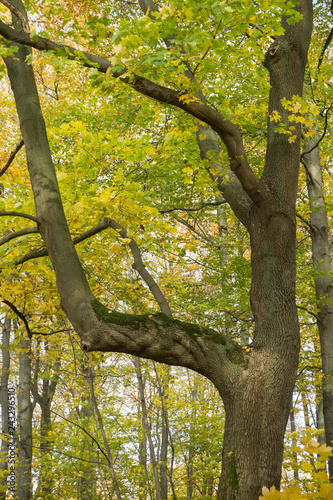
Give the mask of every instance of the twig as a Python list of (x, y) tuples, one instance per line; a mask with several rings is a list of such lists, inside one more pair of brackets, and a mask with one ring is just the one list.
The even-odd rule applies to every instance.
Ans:
[(11, 232), (6, 235), (2, 238), (0, 240), (0, 246), (1, 246), (11, 240), (27, 234), (39, 233), (39, 231), (37, 227), (33, 227), (35, 228), (28, 228), (20, 230), (15, 232)]
[(320, 318), (314, 313), (308, 309), (302, 306), (298, 306), (298, 304), (296, 307), (301, 310), (303, 310), (314, 317), (318, 321), (320, 321)]
[(296, 212), (296, 216), (301, 220), (312, 230), (314, 230), (314, 227), (304, 218), (300, 214)]
[(69, 330), (68, 328), (64, 329), (62, 329), (48, 333), (43, 332), (31, 331), (27, 320), (24, 314), (19, 311), (14, 304), (9, 301), (5, 299), (2, 299), (2, 302), (9, 306), (13, 311), (24, 323), (27, 332), (30, 339), (31, 339), (33, 335), (37, 335), (48, 336), (55, 334), (55, 333), (64, 332)]
[(332, 106), (332, 103), (327, 110), (326, 110), (324, 118), (325, 118), (325, 123), (323, 132), (321, 136), (316, 143), (310, 150), (304, 151), (301, 155), (300, 160), (301, 162), (305, 167), (307, 169), (303, 161), (304, 156), (310, 153), (319, 146), (320, 143), (324, 138), (325, 137), (328, 125), (328, 113), (330, 110)]
[(20, 142), (10, 154), (10, 155), (5, 165), (1, 170), (0, 168), (0, 177), (6, 173), (4, 172), (6, 172), (13, 161), (16, 155), (23, 146), (24, 144), (23, 138)]
[(332, 40), (333, 36), (333, 28), (332, 28), (327, 38), (323, 48), (322, 50), (318, 61), (317, 70), (320, 70), (321, 65), (323, 61), (324, 55), (330, 44)]
[(303, 367), (301, 371), (298, 373), (297, 378), (301, 375), (303, 371), (307, 369), (316, 370), (322, 370), (322, 367), (320, 366), (315, 366), (313, 367), (309, 365), (308, 365), (304, 367)]
[[(98, 442), (94, 437), (93, 435), (89, 433), (86, 429), (79, 424), (75, 422), (68, 419), (62, 415), (47, 407), (44, 404), (38, 403), (41, 407), (42, 406), (55, 415), (61, 418), (67, 422), (79, 428), (95, 442), (98, 448), (103, 455), (106, 459), (109, 464), (109, 460), (108, 457)], [(32, 395), (34, 399), (36, 399), (33, 393)]]
[(2, 302), (9, 306), (13, 311), (24, 323), (26, 330), (28, 334), (29, 339), (33, 338), (32, 337), (32, 333), (29, 327), (28, 321), (27, 320), (23, 313), (22, 313), (18, 310), (14, 304), (9, 301), (5, 299), (3, 299)]
[(199, 211), (206, 207), (207, 206), (218, 206), (222, 204), (226, 204), (227, 203), (224, 199), (223, 201), (215, 202), (207, 202), (200, 206), (201, 207), (193, 208), (175, 207), (175, 208), (164, 210), (159, 210), (159, 213), (163, 214), (170, 213), (174, 211), (184, 211), (188, 212), (195, 211)]
[[(206, 50), (202, 56), (200, 60), (195, 67), (192, 73), (192, 79), (200, 65), (207, 55), (211, 49), (212, 46), (210, 45)], [(222, 20), (222, 17), (218, 24), (214, 34), (212, 38), (212, 42), (213, 41), (215, 40), (221, 24)]]

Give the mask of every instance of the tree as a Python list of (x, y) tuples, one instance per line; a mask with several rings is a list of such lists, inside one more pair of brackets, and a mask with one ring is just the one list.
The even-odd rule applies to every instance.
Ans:
[[(301, 124), (295, 123), (290, 133), (282, 133), (276, 129), (274, 121), (277, 117), (285, 124), (293, 115), (293, 109), (282, 104), (301, 97), (312, 27), (312, 6), (310, 0), (301, 0), (292, 6), (283, 2), (271, 5), (267, 15), (274, 9), (274, 19), (281, 16), (281, 27), (277, 24), (273, 30), (274, 40), (266, 52), (265, 63), (270, 79), (265, 165), (260, 175), (248, 162), (240, 127), (207, 103), (195, 78), (196, 67), (192, 67), (186, 44), (179, 33), (175, 34), (175, 19), (180, 16), (180, 26), (186, 23), (186, 17), (198, 14), (198, 5), (187, 1), (189, 12), (175, 1), (176, 8), (165, 7), (160, 13), (152, 2), (139, 1), (147, 13), (144, 22), (166, 27), (164, 37), (167, 47), (162, 56), (168, 61), (168, 52), (179, 54), (174, 65), (180, 74), (178, 89), (166, 86), (121, 67), (118, 59), (113, 62), (67, 45), (61, 45), (29, 32), (26, 13), (20, 0), (4, 2), (12, 11), (14, 28), (1, 21), (0, 30), (5, 47), (4, 59), (16, 103), (35, 203), (37, 227), (46, 248), (30, 256), (48, 255), (54, 269), (62, 307), (81, 339), (83, 350), (90, 351), (123, 352), (169, 364), (187, 367), (202, 374), (214, 383), (223, 400), (226, 413), (222, 468), (217, 499), (257, 500), (263, 486), (279, 488), (280, 483), (284, 436), (297, 369), (300, 342), (295, 295), (295, 214), (301, 138)], [(92, 293), (71, 237), (63, 208), (31, 64), (29, 46), (41, 51), (50, 51), (86, 66), (117, 79), (141, 94), (181, 110), (199, 121), (198, 141), (205, 166), (215, 187), (219, 190), (250, 235), (252, 278), (250, 297), (255, 326), (251, 345), (245, 350), (230, 337), (207, 327), (186, 323), (163, 314), (130, 315), (109, 311)], [(205, 7), (216, 15), (212, 23), (217, 35), (229, 10), (235, 9), (239, 29), (250, 37), (254, 29), (261, 33), (261, 27), (255, 23), (265, 11), (265, 6), (248, 8), (247, 15), (254, 28), (243, 27), (240, 20), (245, 13), (235, 3), (232, 7), (207, 1)], [(226, 149), (230, 171), (227, 175), (218, 167), (217, 135)], [(89, 234), (112, 226), (112, 220), (105, 218)], [(226, 52), (235, 49), (235, 42), (224, 46)], [(123, 49), (118, 44), (117, 54)], [(158, 82), (156, 72), (151, 74)], [(149, 12), (155, 15), (149, 20)]]

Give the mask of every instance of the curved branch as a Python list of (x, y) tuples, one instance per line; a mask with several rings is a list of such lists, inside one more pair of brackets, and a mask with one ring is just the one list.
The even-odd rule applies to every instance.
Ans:
[(14, 304), (9, 301), (5, 299), (2, 299), (2, 302), (9, 306), (12, 310), (23, 322), (25, 326), (29, 339), (33, 338), (32, 337), (32, 333), (29, 326), (28, 322), (24, 314), (19, 311)]
[(318, 147), (320, 143), (324, 138), (326, 134), (328, 125), (328, 113), (331, 109), (332, 107), (332, 103), (327, 110), (326, 110), (324, 118), (325, 118), (325, 122), (323, 132), (319, 139), (318, 140), (313, 147), (309, 150), (304, 151), (301, 155), (300, 159), (301, 163), (305, 166), (306, 169), (306, 166), (303, 161), (304, 156), (309, 154)]
[(14, 304), (9, 301), (5, 299), (2, 299), (2, 302), (9, 306), (16, 315), (22, 320), (24, 324), (29, 337), (31, 339), (33, 335), (37, 335), (48, 336), (52, 335), (56, 333), (68, 331), (69, 330), (68, 328), (55, 331), (47, 333), (43, 332), (31, 331), (29, 324), (24, 314), (19, 311)]
[(8, 211), (0, 210), (0, 216), (16, 216), (29, 219), (37, 223), (39, 223), (40, 222), (38, 218), (34, 216), (27, 214), (19, 212), (13, 211)]
[(314, 228), (312, 224), (306, 220), (303, 216), (296, 212), (296, 217), (297, 217), (304, 222), (304, 224), (308, 227), (313, 230)]
[(162, 313), (138, 315), (120, 313), (115, 311), (109, 312), (105, 306), (95, 299), (91, 303), (97, 320), (92, 329), (81, 334), (82, 348), (87, 351), (122, 352), (172, 365), (187, 367), (205, 376), (214, 383), (220, 393), (228, 397), (233, 386), (233, 378), (238, 376), (247, 367), (248, 355), (236, 342), (227, 336), (212, 329), (195, 324), (190, 324), (170, 317)]
[[(103, 221), (81, 234), (73, 238), (73, 243), (75, 245), (89, 238), (110, 227), (104, 219)], [(27, 261), (38, 258), (44, 257), (48, 255), (48, 250), (44, 247), (37, 250), (33, 250), (28, 253), (15, 261), (14, 260), (14, 265), (17, 266), (22, 264)], [(1, 216), (1, 211), (0, 214)]]
[(35, 228), (28, 228), (20, 230), (15, 232), (11, 232), (0, 239), (0, 246), (1, 246), (11, 240), (27, 234), (30, 234), (39, 233), (39, 231), (37, 227), (33, 227)]
[(317, 321), (320, 321), (320, 318), (314, 313), (307, 308), (302, 306), (297, 305), (297, 309), (303, 310), (314, 317)]
[(1, 169), (0, 170), (0, 177), (5, 174), (5, 173), (8, 169), (13, 161), (16, 155), (23, 146), (24, 144), (23, 138), (15, 148), (10, 154), (9, 158), (6, 163), (4, 167)]
[(1, 3), (5, 6), (18, 18), (21, 25), (23, 31), (30, 34), (30, 30), (28, 22), (20, 11), (13, 5), (7, 0), (0, 0), (0, 4)]
[[(49, 408), (45, 405), (40, 403), (37, 403), (41, 406), (42, 406), (52, 413), (58, 417), (75, 426), (81, 430), (90, 438), (94, 441), (100, 451), (106, 459), (109, 464), (109, 460), (107, 455), (100, 445), (98, 441), (94, 438), (94, 436), (87, 431), (84, 427), (77, 423), (73, 421), (68, 419), (62, 415)], [(36, 399), (34, 395), (35, 394), (32, 394), (34, 398), (35, 399)]]
[(0, 35), (9, 40), (21, 44), (33, 47), (41, 51), (54, 51), (68, 59), (73, 60), (89, 68), (94, 67), (103, 73), (109, 73), (115, 78), (121, 78), (122, 82), (131, 85), (133, 89), (145, 96), (155, 99), (160, 102), (175, 106), (210, 126), (219, 136), (226, 146), (229, 157), (231, 170), (236, 174), (243, 188), (250, 198), (256, 202), (261, 200), (264, 194), (263, 183), (254, 173), (247, 162), (241, 132), (235, 124), (224, 118), (222, 114), (203, 103), (196, 97), (191, 96), (185, 92), (180, 92), (157, 84), (141, 76), (134, 74), (128, 74), (127, 67), (120, 70), (113, 69), (110, 61), (104, 58), (98, 57), (84, 51), (77, 50), (70, 46), (53, 42), (43, 37), (34, 36), (32, 40), (27, 33), (17, 31), (0, 21)]

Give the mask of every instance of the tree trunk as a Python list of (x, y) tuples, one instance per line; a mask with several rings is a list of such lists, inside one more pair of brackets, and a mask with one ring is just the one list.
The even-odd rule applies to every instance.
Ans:
[[(299, 480), (298, 458), (298, 455), (296, 451), (292, 451), (293, 461), (293, 472), (294, 480), (297, 481)], [(296, 432), (295, 417), (295, 412), (294, 407), (292, 402), (291, 406), (290, 415), (290, 420), (291, 432), (292, 434)], [(292, 445), (294, 450), (296, 450), (297, 444), (297, 438), (293, 436), (292, 437)]]
[(32, 462), (32, 407), (30, 398), (31, 380), (31, 343), (30, 339), (23, 338), (20, 343), (19, 368), (18, 414), (19, 428), (19, 443), (18, 466), (17, 492), (18, 500), (30, 500), (32, 497), (32, 476), (31, 472)]
[(10, 394), (8, 388), (10, 361), (9, 344), (10, 336), (11, 318), (5, 318), (2, 327), (2, 341), (1, 350), (2, 362), (1, 379), (0, 394), (1, 416), (1, 441), (0, 464), (1, 483), (0, 484), (0, 500), (5, 500), (7, 487), (7, 475), (5, 472), (9, 466), (10, 477), (11, 481), (10, 488), (14, 488), (10, 491), (15, 491), (15, 481), (16, 451), (14, 446), (13, 451), (9, 464), (8, 463), (9, 443), (13, 445), (13, 436), (10, 437), (9, 432), (9, 427), (13, 427), (15, 420), (12, 415), (13, 411), (13, 402), (16, 398), (10, 398), (11, 404), (11, 414), (9, 414), (9, 398)]
[[(119, 484), (114, 467), (114, 460), (110, 449), (105, 430), (102, 417), (100, 412), (95, 394), (94, 385), (94, 373), (92, 368), (89, 363), (89, 359), (87, 359), (86, 367), (85, 371), (87, 371), (87, 377), (89, 382), (90, 394), (91, 403), (97, 419), (99, 429), (101, 433), (106, 454), (108, 461), (108, 465), (112, 481), (112, 483), (116, 496), (117, 500), (122, 500), (122, 497)], [(94, 478), (96, 482), (96, 474), (94, 474)]]
[[(41, 413), (40, 428), (40, 449), (42, 457), (41, 464), (36, 492), (36, 497), (51, 498), (54, 486), (53, 474), (51, 470), (52, 466), (52, 457), (51, 452), (53, 441), (51, 437), (52, 424), (51, 415), (51, 407), (59, 377), (59, 371), (61, 364), (61, 360), (57, 360), (54, 364), (52, 381), (44, 376), (42, 380), (42, 395), (38, 391), (38, 377), (40, 374), (40, 359), (38, 355), (36, 360), (32, 388), (32, 393), (35, 401), (39, 404)], [(48, 344), (46, 341), (44, 347), (47, 352)]]
[(136, 370), (140, 400), (142, 413), (142, 425), (144, 433), (147, 437), (149, 448), (151, 463), (155, 481), (155, 494), (156, 500), (161, 500), (161, 493), (160, 480), (158, 470), (158, 466), (151, 432), (151, 428), (148, 421), (146, 402), (144, 390), (144, 384), (141, 367), (141, 363), (139, 358), (134, 358), (133, 362)]
[[(310, 207), (310, 231), (312, 246), (312, 256), (315, 273), (314, 281), (317, 301), (317, 323), (320, 339), (323, 375), (323, 408), (326, 442), (327, 446), (332, 446), (333, 442), (333, 292), (331, 272), (328, 226), (320, 161), (319, 146), (315, 147), (318, 139), (308, 140), (303, 152), (303, 162), (306, 168), (307, 187)], [(333, 480), (333, 457), (329, 457), (329, 477)]]

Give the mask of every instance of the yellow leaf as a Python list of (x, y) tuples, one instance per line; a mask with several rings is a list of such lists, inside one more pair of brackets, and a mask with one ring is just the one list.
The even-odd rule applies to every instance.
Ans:
[(274, 122), (279, 122), (281, 120), (281, 116), (280, 115), (275, 109), (270, 115), (270, 120)]
[(263, 495), (259, 497), (259, 500), (263, 500), (267, 499), (274, 500), (279, 500), (281, 497), (281, 495), (279, 491), (278, 492), (274, 486), (272, 486), (269, 490), (267, 487), (263, 487), (262, 489), (262, 493)]
[(293, 103), (292, 109), (293, 113), (297, 113), (301, 108), (302, 107), (301, 103), (297, 102), (294, 105)]
[(206, 139), (206, 135), (202, 134), (198, 134), (200, 135), (198, 137), (200, 141), (202, 141)]

